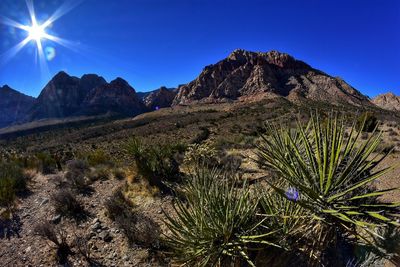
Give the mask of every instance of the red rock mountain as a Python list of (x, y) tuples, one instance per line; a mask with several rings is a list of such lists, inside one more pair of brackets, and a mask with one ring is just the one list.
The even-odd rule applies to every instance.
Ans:
[(256, 52), (251, 52), (237, 49), (226, 58), (215, 64), (207, 66), (195, 80), (178, 88), (178, 93), (173, 102), (174, 105), (181, 104), (188, 104), (198, 102), (213, 102), (228, 99), (232, 100), (244, 96), (248, 96), (272, 94), (287, 97), (292, 100), (309, 99), (319, 101), (327, 101), (330, 103), (347, 103), (355, 105), (371, 105), (368, 98), (339, 78), (335, 78), (315, 69), (303, 62), (295, 59), (288, 54), (272, 51), (266, 53)]
[(65, 118), (73, 115), (80, 111), (82, 103), (86, 96), (93, 88), (106, 84), (106, 82), (103, 77), (98, 76), (94, 74), (83, 75), (80, 79), (76, 77), (70, 76), (64, 72), (60, 72), (54, 76), (50, 82), (46, 85), (40, 94), (28, 117), (29, 121), (47, 118)]
[(93, 89), (88, 93), (81, 106), (80, 115), (92, 115), (105, 114), (107, 113), (124, 115), (129, 116), (135, 116), (148, 110), (136, 94), (135, 90), (124, 80), (121, 78), (117, 78), (108, 84), (104, 84)]
[(400, 96), (397, 96), (390, 92), (388, 93), (379, 95), (372, 99), (372, 103), (373, 103), (379, 107), (385, 109), (395, 111), (400, 111)]
[(0, 87), (0, 128), (10, 125), (14, 123), (23, 119), (26, 115), (29, 109), (31, 108), (35, 101), (35, 98), (25, 95), (13, 89), (6, 85), (2, 86), (4, 87)]
[(147, 108), (151, 110), (154, 110), (158, 108), (170, 107), (177, 93), (175, 88), (167, 88), (163, 86), (163, 87), (151, 92), (150, 94), (144, 97), (143, 101)]

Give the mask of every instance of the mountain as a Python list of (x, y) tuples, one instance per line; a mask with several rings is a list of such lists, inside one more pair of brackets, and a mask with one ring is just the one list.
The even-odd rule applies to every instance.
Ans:
[(106, 82), (103, 77), (98, 76), (94, 74), (83, 75), (80, 79), (76, 77), (70, 76), (64, 72), (60, 72), (54, 76), (41, 92), (27, 119), (29, 121), (47, 118), (63, 118), (72, 116), (80, 110), (82, 103), (86, 96), (93, 88), (106, 84)]
[(0, 87), (0, 128), (10, 125), (20, 120), (25, 117), (28, 111), (32, 106), (34, 104), (35, 98), (25, 95), (13, 89), (6, 85), (2, 86), (4, 87)]
[(88, 93), (81, 106), (80, 115), (94, 115), (110, 113), (114, 114), (116, 113), (121, 115), (132, 116), (137, 115), (146, 111), (147, 111), (146, 107), (137, 95), (135, 91), (126, 81), (121, 78), (118, 78), (109, 83), (104, 84), (93, 89)]
[(144, 103), (148, 109), (152, 110), (171, 106), (174, 99), (177, 93), (175, 88), (167, 88), (164, 86), (160, 88), (151, 92), (143, 99)]
[(213, 65), (206, 66), (197, 78), (193, 81), (185, 85), (179, 87), (177, 95), (173, 102), (174, 105), (181, 104), (186, 104), (198, 102), (215, 102), (227, 100), (234, 100), (241, 97), (261, 95), (277, 95), (287, 97), (291, 100), (296, 101), (300, 101), (303, 99), (309, 99), (319, 101), (327, 101), (331, 103), (347, 103), (355, 105), (371, 105), (368, 98), (341, 79), (332, 77), (287, 54), (276, 51), (271, 51), (266, 53), (258, 52), (252, 52), (239, 49), (234, 51), (226, 58)]
[(379, 95), (372, 99), (372, 103), (373, 103), (379, 107), (385, 109), (395, 111), (400, 111), (400, 96), (397, 96), (390, 92), (388, 93)]

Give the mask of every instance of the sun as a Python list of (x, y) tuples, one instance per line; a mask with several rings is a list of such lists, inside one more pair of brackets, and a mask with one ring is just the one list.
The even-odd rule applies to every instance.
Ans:
[(35, 23), (31, 24), (33, 25), (27, 27), (28, 37), (31, 40), (35, 40), (33, 41), (39, 42), (48, 35), (46, 34), (45, 30), (45, 26), (44, 28), (43, 25), (39, 25)]

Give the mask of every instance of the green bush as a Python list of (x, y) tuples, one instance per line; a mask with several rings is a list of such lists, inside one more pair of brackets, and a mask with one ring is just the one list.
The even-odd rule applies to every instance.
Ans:
[(14, 163), (10, 163), (0, 162), (0, 205), (5, 206), (10, 206), (13, 202), (15, 198), (16, 194), (23, 192), (26, 188), (26, 180), (23, 173), (22, 169), (18, 165)]
[(110, 157), (105, 151), (100, 149), (96, 149), (96, 150), (87, 154), (86, 157), (87, 161), (90, 166), (107, 165), (112, 165), (112, 161)]
[(184, 148), (182, 145), (173, 145), (169, 144), (159, 145), (146, 145), (136, 138), (130, 141), (127, 145), (128, 152), (134, 159), (138, 174), (147, 179), (148, 179), (150, 186), (156, 186), (163, 191), (169, 191), (169, 190), (165, 183), (173, 183), (181, 181), (181, 174), (179, 168), (179, 164), (176, 158), (177, 154), (183, 152)]
[[(318, 260), (323, 262), (340, 265), (341, 258), (334, 255), (345, 255), (346, 251), (351, 251), (361, 243), (373, 246), (372, 238), (378, 235), (378, 230), (386, 228), (392, 225), (399, 226), (395, 214), (398, 214), (400, 203), (392, 203), (380, 201), (379, 197), (395, 189), (377, 190), (374, 186), (375, 181), (393, 169), (394, 167), (378, 168), (378, 164), (389, 154), (375, 154), (381, 141), (381, 135), (374, 132), (364, 141), (360, 141), (360, 132), (353, 126), (347, 138), (344, 137), (345, 127), (344, 120), (332, 115), (323, 123), (318, 115), (313, 115), (309, 123), (305, 125), (298, 121), (298, 126), (294, 130), (284, 126), (267, 125), (268, 135), (262, 136), (263, 140), (258, 148), (258, 163), (276, 173), (281, 181), (277, 183), (269, 182), (276, 192), (305, 209), (310, 214), (309, 219), (304, 222), (302, 235), (303, 243), (309, 251), (310, 261)], [(357, 128), (364, 129), (362, 124)]]

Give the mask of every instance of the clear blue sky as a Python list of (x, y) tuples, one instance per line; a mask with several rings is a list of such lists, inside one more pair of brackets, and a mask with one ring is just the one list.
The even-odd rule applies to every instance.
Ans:
[[(56, 53), (54, 59), (48, 61), (49, 75), (43, 74), (35, 60), (35, 43), (30, 41), (17, 55), (6, 62), (0, 62), (0, 85), (6, 84), (29, 95), (37, 96), (49, 79), (61, 69), (78, 77), (85, 73), (95, 73), (103, 76), (109, 81), (118, 76), (123, 77), (138, 91), (147, 91), (163, 85), (173, 87), (193, 80), (204, 67), (226, 57), (233, 49), (240, 48), (256, 51), (268, 51), (273, 49), (288, 53), (333, 76), (339, 76), (370, 97), (388, 90), (400, 95), (400, 0), (336, 0), (332, 1), (312, 0), (259, 0), (227, 1), (217, 0), (84, 0), (78, 6), (53, 23), (48, 32), (75, 43), (73, 51), (47, 40), (43, 45), (53, 47)], [(29, 18), (25, 0), (0, 0), (0, 14), (26, 24)], [(25, 38), (26, 32), (0, 24), (0, 55)], [(56, 0), (34, 0), (38, 21), (43, 21), (66, 1)]]

